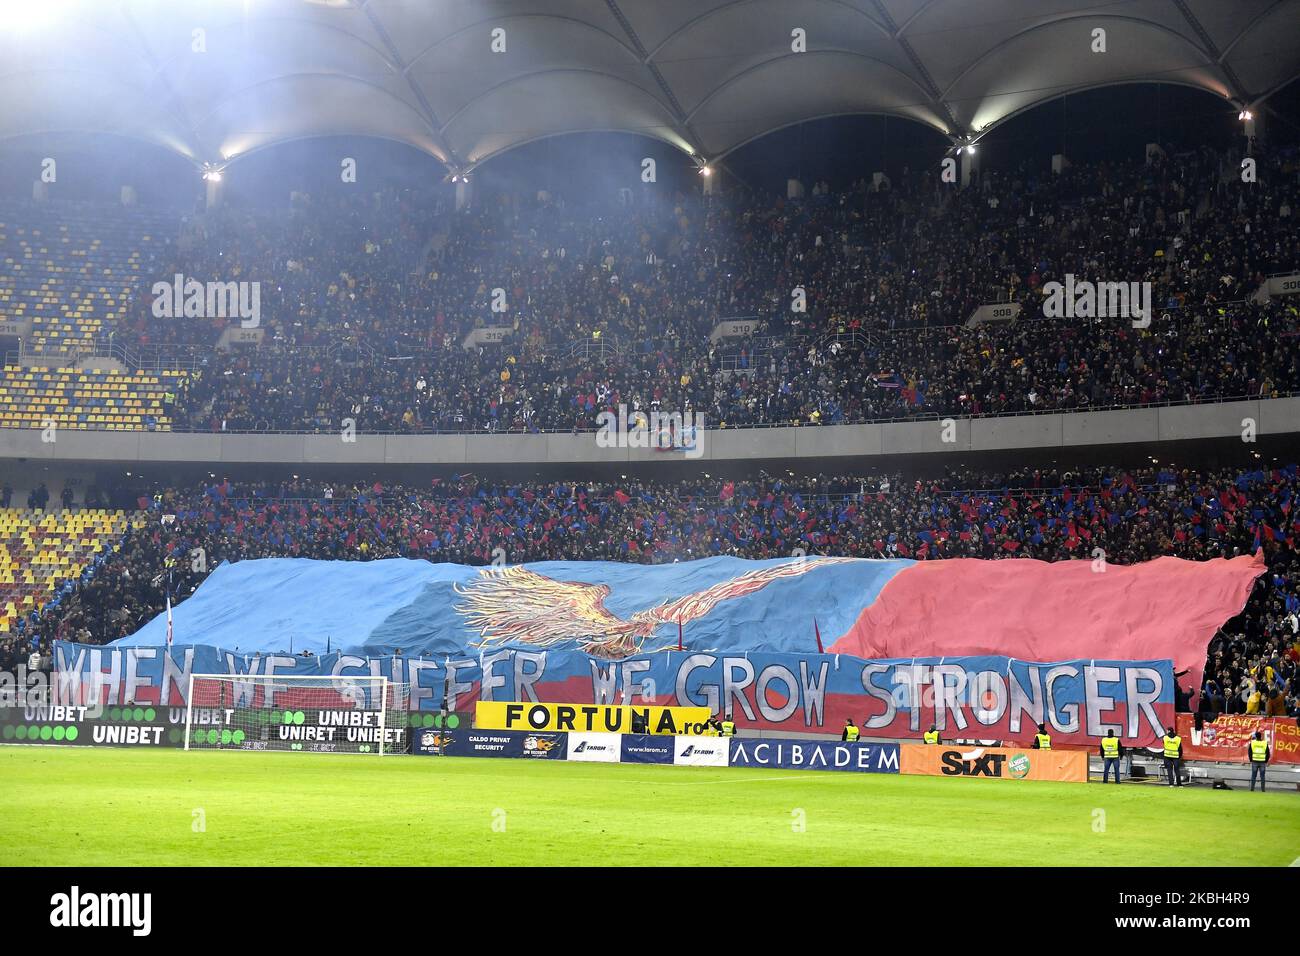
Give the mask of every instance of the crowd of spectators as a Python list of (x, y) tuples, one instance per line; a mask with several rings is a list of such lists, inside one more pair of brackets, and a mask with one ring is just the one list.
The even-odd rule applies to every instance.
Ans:
[[(189, 357), (197, 367), (168, 403), (176, 429), (335, 431), (352, 418), (358, 431), (593, 430), (603, 410), (693, 412), (710, 428), (1077, 409), (1300, 393), (1300, 310), (1285, 297), (1258, 303), (1252, 297), (1268, 273), (1300, 271), (1300, 158), (1293, 152), (1261, 153), (1253, 181), (1242, 180), (1239, 155), (1202, 149), (1141, 162), (1076, 164), (1059, 173), (989, 170), (964, 190), (940, 182), (932, 169), (795, 200), (740, 191), (705, 198), (640, 190), (621, 204), (553, 196), (482, 195), (458, 211), (444, 193), (299, 197), (284, 211), (223, 207), (186, 221), (113, 335), (121, 346)], [(1264, 550), (1269, 566), (1246, 606), (1211, 642), (1199, 707), (1209, 711), (1296, 714), (1300, 596), (1292, 502), (1298, 479), (1295, 465), (1243, 473), (1222, 469), (971, 472), (922, 481), (896, 475), (738, 480), (502, 481), (465, 476), (428, 485), (211, 482), (193, 489), (152, 489), (136, 505), (150, 520), (0, 640), (0, 667), (47, 654), (55, 638), (98, 644), (133, 633), (172, 600), (181, 602), (219, 562), (281, 555), (360, 561), (397, 556), (475, 564), (555, 559), (666, 562), (722, 554), (764, 559), (804, 552), (865, 557), (1094, 559), (1126, 564), (1168, 554), (1197, 560)], [(150, 286), (179, 272), (189, 280), (259, 282), (263, 342), (222, 353), (212, 346), (232, 319), (155, 317)], [(1151, 325), (1137, 329), (1128, 317), (1045, 318), (1044, 285), (1070, 274), (1083, 281), (1152, 283)], [(1023, 308), (1017, 321), (964, 326), (976, 306), (1000, 300)], [(464, 348), (473, 329), (508, 327), (502, 343)], [(747, 336), (709, 340), (719, 320), (745, 317)], [(28, 507), (48, 507), (49, 490), (33, 490)]]
[(98, 644), (131, 634), (162, 611), (168, 591), (180, 602), (221, 562), (276, 556), (361, 561), (400, 556), (483, 566), (498, 557), (512, 563), (557, 559), (661, 563), (717, 555), (770, 558), (798, 553), (926, 559), (949, 557), (1083, 559), (1129, 564), (1168, 554), (1196, 560), (1264, 551), (1270, 570), (1257, 584), (1245, 611), (1228, 623), (1209, 646), (1202, 706), (1209, 711), (1297, 713), (1296, 663), (1300, 656), (1300, 568), (1295, 549), (1300, 527), (1291, 510), (1299, 483), (1296, 465), (1253, 471), (1172, 469), (1126, 472), (1112, 469), (1022, 470), (1000, 475), (957, 470), (936, 481), (884, 476), (794, 478), (766, 476), (756, 480), (494, 481), (467, 475), (418, 488), (375, 482), (347, 485), (295, 480), (278, 484), (214, 481), (190, 489), (161, 489), (137, 502), (150, 515), (146, 528), (128, 534), (117, 551), (20, 624), (17, 635), (0, 644), (0, 657), (25, 656), (34, 647), (48, 654), (54, 638)]
[[(701, 414), (710, 427), (782, 423), (810, 424), (1268, 396), (1300, 390), (1300, 311), (1284, 298), (1260, 305), (1249, 300), (1267, 274), (1300, 270), (1300, 234), (1293, 211), (1300, 202), (1300, 156), (1261, 154), (1255, 182), (1242, 182), (1237, 155), (1203, 149), (1144, 162), (1072, 165), (1062, 172), (992, 171), (965, 191), (940, 183), (932, 171), (899, 175), (884, 188), (856, 186), (796, 201), (741, 193), (720, 197), (639, 195), (627, 206), (492, 194), (457, 212), (445, 199), (378, 194), (347, 200), (312, 198), (281, 212), (223, 209), (189, 223), (157, 275), (260, 283), (263, 344), (221, 354), (209, 348), (229, 319), (157, 319), (143, 289), (119, 341), (158, 346), (207, 345), (172, 414), (178, 427), (199, 430), (338, 430), (346, 417), (361, 431), (590, 430), (601, 411), (619, 407)], [(1088, 281), (1153, 283), (1151, 326), (1136, 330), (1128, 318), (1044, 318), (1043, 286), (1068, 275)], [(1020, 320), (964, 328), (974, 308), (996, 300), (1022, 305)], [(710, 343), (713, 326), (728, 317), (752, 317), (752, 335)], [(469, 331), (487, 326), (512, 330), (502, 343), (463, 349)]]

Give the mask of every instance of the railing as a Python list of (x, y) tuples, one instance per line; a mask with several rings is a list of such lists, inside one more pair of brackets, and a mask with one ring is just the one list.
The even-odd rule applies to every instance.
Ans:
[(859, 329), (854, 329), (846, 332), (827, 333), (817, 340), (819, 345), (826, 347), (831, 345), (838, 344), (846, 348), (857, 348), (862, 349), (879, 344), (875, 333)]
[(179, 371), (193, 371), (206, 365), (215, 352), (212, 346), (181, 346), (169, 344), (127, 345), (113, 341), (113, 334), (96, 339), (92, 348), (75, 348), (67, 352), (49, 353), (30, 351), (22, 339), (18, 350), (9, 350), (4, 353), (5, 365), (22, 365), (25, 359), (44, 367), (71, 367), (79, 363), (101, 358), (119, 361), (132, 371), (160, 372), (168, 370)]
[(598, 338), (590, 338), (579, 340), (559, 350), (564, 357), (594, 358), (602, 358), (619, 357), (627, 354), (628, 350), (627, 346), (615, 339), (603, 335)]
[[(943, 421), (948, 418), (966, 421), (1060, 414), (1065, 415), (1085, 413), (1223, 404), (1233, 402), (1294, 398), (1300, 398), (1300, 391), (1287, 391), (1268, 396), (1222, 396), (1189, 400), (1168, 400), (1156, 402), (1098, 405), (1070, 408), (1051, 408), (998, 412), (966, 413), (923, 412), (903, 416), (881, 417), (817, 423), (801, 421), (780, 421), (711, 425), (706, 430), (730, 431), (787, 427), (820, 428), (836, 425), (876, 425)], [(426, 428), (400, 429), (358, 429), (358, 434), (370, 436), (432, 435), (455, 435), (596, 434), (597, 428), (452, 428)], [(338, 429), (319, 430), (274, 428), (269, 426), (262, 428), (193, 429), (173, 424), (168, 434), (276, 435), (293, 436), (334, 435)], [(0, 425), (0, 429), (13, 427)]]
[(107, 342), (98, 342), (93, 357), (106, 357), (120, 360), (130, 369), (136, 371), (158, 372), (171, 370), (191, 372), (205, 366), (215, 351), (211, 346), (185, 346), (154, 344), (138, 344), (125, 346), (120, 343), (113, 343), (111, 339)]
[(776, 335), (754, 337), (747, 340), (743, 346), (732, 346), (733, 350), (719, 357), (718, 368), (722, 371), (740, 372), (751, 371), (765, 358), (770, 358), (773, 354), (786, 352), (791, 348), (790, 341)]

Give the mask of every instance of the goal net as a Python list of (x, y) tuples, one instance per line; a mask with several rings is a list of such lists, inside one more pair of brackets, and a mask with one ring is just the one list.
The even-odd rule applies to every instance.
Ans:
[(405, 753), (407, 749), (407, 713), (410, 697), (410, 685), (372, 676), (194, 675), (190, 679), (186, 713), (185, 749), (275, 750), (350, 753)]

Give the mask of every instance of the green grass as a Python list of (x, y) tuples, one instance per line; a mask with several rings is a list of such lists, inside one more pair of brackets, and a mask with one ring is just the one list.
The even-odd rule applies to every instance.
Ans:
[[(0, 864), (7, 865), (740, 865), (1287, 865), (1300, 855), (1300, 800), (1296, 795), (1142, 785), (1110, 786), (778, 770), (594, 764), (521, 760), (0, 746)], [(206, 832), (193, 832), (197, 810), (203, 812)], [(1097, 811), (1104, 811), (1104, 832), (1094, 832)]]

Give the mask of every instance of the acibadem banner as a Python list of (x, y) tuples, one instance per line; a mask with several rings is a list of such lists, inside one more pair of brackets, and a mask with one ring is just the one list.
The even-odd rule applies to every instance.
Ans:
[(635, 718), (645, 720), (648, 732), (653, 735), (684, 735), (703, 734), (710, 713), (707, 707), (678, 707), (560, 704), (480, 701), (476, 704), (476, 729), (626, 733), (631, 732)]

